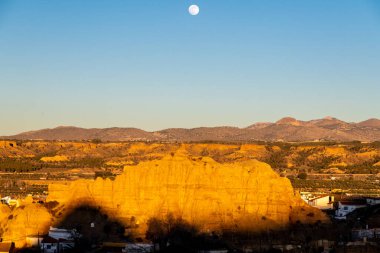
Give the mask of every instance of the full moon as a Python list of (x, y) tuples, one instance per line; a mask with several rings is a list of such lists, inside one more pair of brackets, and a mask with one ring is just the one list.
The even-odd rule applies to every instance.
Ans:
[(196, 5), (191, 5), (188, 10), (191, 15), (198, 15), (200, 10), (199, 11), (199, 7)]

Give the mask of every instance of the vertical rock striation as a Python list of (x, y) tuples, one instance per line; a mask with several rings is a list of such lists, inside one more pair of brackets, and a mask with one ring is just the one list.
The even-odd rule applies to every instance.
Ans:
[(134, 217), (143, 232), (147, 220), (152, 217), (163, 217), (170, 213), (181, 217), (207, 231), (225, 229), (243, 230), (245, 229), (254, 230), (273, 229), (285, 226), (297, 220), (308, 223), (316, 222), (318, 220), (325, 221), (326, 217), (318, 210), (306, 205), (294, 191), (289, 180), (278, 176), (267, 164), (254, 160), (232, 163), (220, 164), (208, 157), (189, 157), (186, 153), (177, 152), (176, 154), (167, 156), (162, 159), (141, 163), (135, 166), (126, 166), (122, 175), (117, 176), (115, 180), (97, 178), (96, 180), (81, 180), (63, 185), (50, 184), (48, 201), (58, 201), (67, 211), (79, 205), (88, 204), (99, 207), (108, 214), (122, 221), (127, 221)]

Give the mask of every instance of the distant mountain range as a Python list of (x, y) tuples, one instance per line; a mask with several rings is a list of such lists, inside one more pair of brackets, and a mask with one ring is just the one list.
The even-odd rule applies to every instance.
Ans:
[(104, 141), (212, 141), (224, 141), (228, 142), (237, 141), (366, 141), (368, 142), (380, 140), (380, 119), (371, 119), (357, 123), (348, 123), (332, 117), (307, 121), (303, 121), (289, 117), (285, 117), (274, 123), (256, 123), (245, 128), (231, 127), (224, 126), (218, 127), (202, 127), (189, 129), (181, 128), (172, 128), (159, 131), (150, 132), (134, 128), (93, 128), (89, 129), (67, 126), (26, 132), (11, 136), (4, 136), (0, 138), (5, 139), (32, 140), (91, 140), (98, 139)]

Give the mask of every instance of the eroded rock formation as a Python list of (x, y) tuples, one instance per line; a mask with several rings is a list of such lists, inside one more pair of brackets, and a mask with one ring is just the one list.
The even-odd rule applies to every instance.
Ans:
[(11, 208), (7, 206), (2, 205), (0, 209), (0, 229), (2, 238), (4, 242), (15, 242), (16, 247), (20, 248), (26, 245), (27, 237), (32, 236), (42, 235), (46, 234), (53, 220), (51, 215), (48, 211), (43, 205), (39, 204), (31, 203), (32, 202), (27, 200), (22, 202), (20, 206), (16, 208)]
[(99, 207), (106, 213), (125, 223), (133, 218), (139, 226), (139, 231), (143, 232), (148, 219), (152, 217), (163, 217), (170, 213), (179, 216), (206, 231), (224, 229), (242, 230), (247, 229), (254, 230), (273, 229), (287, 225), (298, 220), (302, 222), (312, 223), (318, 220), (325, 221), (326, 217), (318, 210), (307, 206), (294, 191), (289, 180), (279, 176), (267, 164), (254, 160), (241, 162), (220, 164), (208, 157), (192, 157), (180, 150), (175, 154), (169, 155), (160, 160), (144, 162), (134, 166), (126, 166), (122, 175), (117, 176), (115, 180), (98, 178), (94, 180), (80, 180), (63, 184), (53, 184), (49, 186), (49, 192), (48, 201), (59, 201), (62, 212), (66, 212), (79, 205), (88, 204)]
[(113, 180), (98, 178), (94, 180), (81, 180), (69, 182), (55, 183), (49, 185), (49, 195), (47, 201), (55, 205), (33, 203), (31, 196), (21, 201), (19, 207), (11, 208), (3, 205), (0, 211), (0, 230), (4, 241), (15, 241), (18, 248), (25, 245), (27, 236), (46, 233), (50, 225), (58, 225), (77, 207), (87, 205), (95, 207), (112, 219), (116, 220), (127, 226), (134, 225), (131, 233), (143, 235), (149, 218), (164, 218), (169, 214), (180, 217), (197, 226), (204, 231), (217, 231), (223, 229), (238, 231), (250, 230), (255, 231), (280, 228), (294, 222), (311, 223), (328, 220), (319, 210), (306, 205), (294, 191), (288, 179), (279, 176), (266, 164), (253, 159), (231, 163), (219, 163), (209, 157), (190, 156), (185, 148), (180, 148), (177, 152), (166, 156), (162, 159), (144, 162), (131, 166), (125, 166), (124, 172)]

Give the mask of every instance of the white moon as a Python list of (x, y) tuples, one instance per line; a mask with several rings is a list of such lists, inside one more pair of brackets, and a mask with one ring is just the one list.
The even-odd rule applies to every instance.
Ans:
[(191, 15), (198, 15), (200, 10), (198, 6), (196, 5), (191, 5), (188, 10)]

